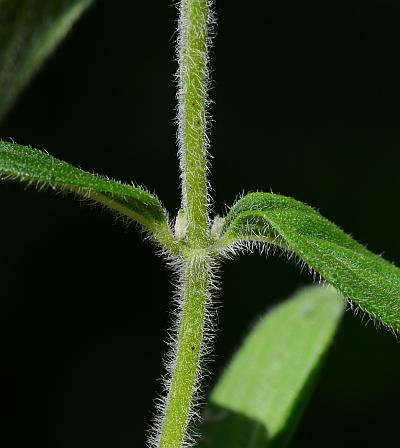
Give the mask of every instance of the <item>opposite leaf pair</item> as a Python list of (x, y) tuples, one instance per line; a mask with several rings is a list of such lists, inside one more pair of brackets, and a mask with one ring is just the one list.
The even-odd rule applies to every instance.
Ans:
[[(206, 156), (207, 143), (205, 106), (207, 102), (209, 26), (213, 19), (210, 0), (182, 0), (179, 36), (179, 125), (181, 168), (184, 212), (178, 215), (173, 233), (167, 213), (156, 197), (142, 189), (90, 174), (37, 150), (10, 143), (0, 141), (0, 176), (72, 193), (103, 205), (139, 224), (155, 243), (172, 258), (178, 259), (185, 270), (187, 281), (180, 298), (191, 304), (181, 329), (186, 336), (177, 338), (177, 357), (172, 360), (171, 367), (183, 366), (171, 381), (176, 396), (166, 398), (166, 403), (174, 402), (165, 425), (167, 412), (163, 415), (164, 435), (159, 446), (176, 448), (186, 444), (193, 390), (198, 387), (199, 363), (204, 327), (204, 317), (193, 327), (193, 319), (201, 306), (205, 315), (209, 291), (208, 269), (213, 259), (221, 259), (242, 250), (264, 247), (280, 250), (307, 266), (340, 291), (352, 303), (395, 332), (400, 329), (400, 270), (367, 250), (310, 207), (291, 198), (265, 193), (252, 193), (239, 200), (224, 218), (217, 218), (211, 230), (206, 228), (209, 217), (207, 207)], [(308, 397), (313, 380), (342, 314), (343, 306), (332, 289), (311, 288), (273, 310), (254, 330), (238, 353), (211, 395), (202, 432), (201, 446), (212, 448), (260, 447), (283, 448), (287, 443)], [(0, 120), (33, 73), (92, 0), (28, 0), (24, 1), (0, 0)], [(185, 213), (192, 214), (188, 233)], [(201, 203), (200, 212), (196, 208), (197, 198)]]
[[(208, 248), (210, 255), (218, 257), (233, 251), (253, 245), (267, 244), (281, 249), (290, 256), (294, 255), (342, 293), (348, 299), (375, 319), (396, 333), (400, 328), (400, 269), (367, 250), (312, 208), (291, 198), (268, 193), (251, 193), (239, 200), (227, 214), (220, 238), (216, 241), (211, 239)], [(141, 189), (87, 173), (37, 150), (10, 143), (0, 142), (0, 175), (39, 185), (72, 192), (100, 203), (139, 223), (162, 248), (173, 256), (182, 256), (185, 251), (185, 240), (175, 238), (169, 226), (167, 214), (156, 197)]]

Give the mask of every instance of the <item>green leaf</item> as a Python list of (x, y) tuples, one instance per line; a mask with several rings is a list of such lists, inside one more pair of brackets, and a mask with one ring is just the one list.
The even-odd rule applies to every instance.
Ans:
[(280, 448), (286, 446), (309, 398), (324, 357), (335, 333), (343, 311), (343, 301), (339, 299), (336, 291), (331, 288), (310, 287), (303, 290), (292, 298), (276, 307), (261, 320), (249, 334), (218, 382), (211, 394), (204, 415), (201, 448)]
[(74, 23), (93, 0), (0, 0), (0, 121), (21, 90), (48, 55), (68, 32)]
[(157, 198), (144, 190), (109, 179), (105, 177), (94, 175), (79, 169), (65, 162), (59, 160), (41, 151), (23, 146), (0, 141), (0, 176), (4, 178), (16, 179), (38, 186), (47, 186), (55, 189), (73, 192), (85, 198), (94, 200), (138, 222), (146, 229), (153, 233), (158, 239), (171, 238), (166, 213)]
[(277, 246), (291, 254), (297, 255), (299, 259), (318, 273), (328, 282), (364, 311), (394, 331), (400, 330), (400, 269), (372, 253), (310, 207), (291, 198), (267, 193), (252, 193), (239, 200), (232, 208), (226, 218), (222, 240), (226, 245), (238, 243), (247, 244), (264, 242)]

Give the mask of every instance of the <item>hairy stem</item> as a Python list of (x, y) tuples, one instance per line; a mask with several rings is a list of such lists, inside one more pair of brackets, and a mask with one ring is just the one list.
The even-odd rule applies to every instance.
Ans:
[(206, 258), (199, 256), (185, 261), (183, 277), (183, 293), (180, 320), (174, 369), (168, 396), (159, 444), (159, 448), (180, 448), (187, 439), (187, 431), (193, 405), (194, 396), (199, 378), (199, 366), (202, 349), (208, 290), (208, 262)]
[(182, 236), (186, 247), (181, 259), (183, 265), (182, 282), (180, 294), (181, 306), (179, 325), (172, 369), (172, 375), (159, 437), (159, 448), (179, 448), (188, 442), (188, 426), (193, 413), (193, 407), (200, 374), (200, 363), (205, 327), (209, 280), (209, 257), (206, 252), (209, 241), (208, 229), (207, 166), (207, 130), (206, 115), (208, 70), (207, 72), (210, 10), (210, 0), (181, 0), (180, 7), (178, 51), (179, 60), (178, 81), (178, 123), (179, 149), (182, 184), (182, 206), (187, 224), (187, 234)]
[(208, 55), (207, 51), (208, 39), (208, 24), (210, 13), (208, 0), (181, 0), (180, 10), (178, 52), (179, 61), (178, 78), (178, 118), (179, 126), (178, 133), (180, 149), (180, 157), (182, 184), (183, 208), (187, 212), (188, 226), (188, 244), (193, 247), (204, 247), (207, 242), (207, 226), (208, 222), (207, 207), (207, 155), (206, 114), (208, 72), (207, 67)]

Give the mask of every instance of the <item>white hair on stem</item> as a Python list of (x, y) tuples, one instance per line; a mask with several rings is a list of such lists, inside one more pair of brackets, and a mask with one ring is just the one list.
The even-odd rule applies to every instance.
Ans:
[[(202, 143), (202, 156), (204, 156), (206, 175), (209, 171), (209, 161), (211, 157), (208, 151), (210, 144), (208, 134), (212, 121), (209, 111), (212, 102), (208, 93), (211, 88), (211, 70), (209, 62), (216, 19), (213, 8), (214, 0), (207, 0), (207, 16), (202, 25), (194, 30), (205, 43), (204, 48), (195, 50), (202, 63), (198, 68), (189, 72), (186, 58), (190, 56), (185, 33), (188, 27), (184, 15), (180, 14), (178, 21), (178, 35), (176, 49), (176, 58), (178, 62), (178, 69), (175, 75), (177, 86), (177, 114), (176, 118), (178, 151), (182, 192), (182, 205), (185, 210), (187, 203), (187, 177), (192, 175), (186, 168), (187, 139), (194, 133), (199, 133), (193, 122), (189, 122), (187, 115), (187, 93), (190, 88), (194, 88), (195, 95), (190, 98), (199, 114), (196, 118), (200, 124), (200, 131)], [(207, 190), (207, 205), (209, 206), (212, 200), (210, 193), (211, 188), (207, 178), (206, 182)], [(187, 0), (181, 0), (175, 3), (179, 10), (183, 11)], [(198, 160), (198, 165), (202, 165), (203, 160)]]

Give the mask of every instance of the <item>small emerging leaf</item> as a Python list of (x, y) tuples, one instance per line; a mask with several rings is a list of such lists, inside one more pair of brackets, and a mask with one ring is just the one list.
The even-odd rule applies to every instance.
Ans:
[(212, 392), (204, 415), (201, 448), (283, 448), (288, 442), (307, 402), (324, 356), (332, 340), (343, 311), (343, 302), (332, 288), (312, 287), (303, 290), (291, 299), (277, 306), (260, 321), (247, 337)]
[(11, 105), (15, 98), (46, 57), (66, 34), (85, 9), (91, 4), (93, 0), (0, 0), (0, 120)]
[(40, 186), (44, 185), (57, 189), (73, 192), (86, 198), (95, 200), (142, 224), (147, 229), (154, 233), (169, 234), (166, 214), (158, 199), (149, 193), (141, 189), (83, 171), (65, 162), (59, 160), (41, 151), (15, 144), (0, 141), (0, 176), (23, 181)]
[(400, 269), (372, 253), (310, 207), (291, 198), (267, 193), (252, 193), (239, 200), (232, 208), (226, 218), (223, 238), (228, 245), (237, 242), (265, 242), (279, 247), (296, 255), (359, 307), (388, 327), (396, 331), (400, 330)]

